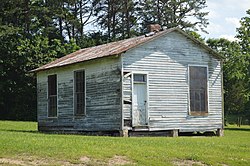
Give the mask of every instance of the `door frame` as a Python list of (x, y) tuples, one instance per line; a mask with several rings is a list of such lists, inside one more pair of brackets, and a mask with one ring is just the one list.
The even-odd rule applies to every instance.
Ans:
[(135, 109), (134, 106), (134, 96), (133, 98), (134, 94), (134, 74), (141, 74), (146, 75), (146, 101), (147, 99), (146, 106), (146, 111), (145, 109), (146, 115), (145, 114), (146, 118), (146, 126), (149, 126), (149, 74), (148, 72), (140, 71), (132, 71), (131, 74), (131, 78), (132, 94), (131, 93), (132, 97), (131, 95), (132, 100), (132, 104), (131, 102), (132, 106), (131, 114), (132, 122), (132, 127), (134, 127), (135, 126), (133, 120), (133, 113)]

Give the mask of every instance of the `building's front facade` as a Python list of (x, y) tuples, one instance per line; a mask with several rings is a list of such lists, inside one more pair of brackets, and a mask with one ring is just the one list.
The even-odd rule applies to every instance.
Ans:
[(140, 131), (147, 132), (162, 132), (166, 131), (193, 132), (198, 131), (203, 132), (210, 131), (223, 130), (223, 105), (221, 57), (211, 49), (189, 36), (179, 29), (170, 29), (148, 37), (143, 36), (108, 44), (81, 50), (35, 70), (37, 74), (38, 104), (38, 124), (41, 131), (86, 132), (120, 132), (124, 134)]

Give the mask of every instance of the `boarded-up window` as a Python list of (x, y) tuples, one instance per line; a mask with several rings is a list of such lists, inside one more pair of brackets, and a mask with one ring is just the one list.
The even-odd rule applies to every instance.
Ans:
[(49, 75), (48, 78), (48, 117), (57, 117), (57, 75)]
[(85, 113), (85, 71), (83, 70), (79, 71), (75, 71), (74, 75), (75, 89), (74, 87), (75, 94), (74, 92), (74, 97), (75, 103), (74, 101), (75, 107), (74, 105), (75, 110), (75, 114), (78, 115), (84, 115)]
[(190, 111), (191, 115), (203, 116), (208, 114), (208, 105), (207, 86), (207, 67), (195, 66), (189, 66), (189, 81), (190, 99)]

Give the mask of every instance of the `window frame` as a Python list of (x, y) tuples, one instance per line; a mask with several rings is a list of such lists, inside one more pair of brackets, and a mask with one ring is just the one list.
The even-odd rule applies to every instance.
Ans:
[[(146, 73), (141, 74), (143, 73), (133, 73), (133, 82), (136, 83), (143, 83), (141, 84), (147, 83), (147, 77), (148, 77), (147, 73), (145, 74)], [(142, 76), (142, 80), (135, 80), (135, 76)]]
[[(146, 107), (146, 122), (148, 126), (149, 124), (149, 111), (150, 113), (149, 102), (150, 102), (149, 99), (149, 72), (145, 71), (133, 71), (129, 72), (131, 73), (131, 87), (132, 85), (131, 90), (132, 94), (131, 99), (132, 110), (131, 110), (132, 112), (131, 117), (135, 108), (134, 107), (134, 99), (133, 95), (134, 91), (134, 83), (141, 84), (146, 84), (147, 96), (146, 95), (147, 100)], [(145, 75), (146, 77), (145, 82), (140, 82), (134, 81), (134, 75)], [(132, 119), (132, 126), (134, 126), (133, 121), (133, 116)]]
[[(193, 64), (189, 64), (188, 67), (188, 115), (191, 116), (208, 116), (209, 114), (209, 70), (208, 65), (201, 65)], [(207, 98), (206, 103), (207, 101), (207, 110), (205, 112), (191, 111), (191, 103), (190, 96), (191, 98), (190, 89), (190, 67), (205, 67), (207, 72), (206, 71), (207, 77), (206, 75), (207, 79), (207, 89), (206, 87)]]
[[(86, 70), (84, 69), (81, 69), (73, 71), (73, 115), (76, 116), (86, 116)], [(83, 82), (84, 86), (84, 90), (83, 95), (84, 93), (83, 99), (84, 97), (83, 101), (84, 101), (83, 113), (77, 113), (77, 100), (76, 93), (77, 95), (76, 90), (76, 73), (78, 72), (84, 72)]]
[[(47, 75), (47, 117), (50, 118), (57, 118), (58, 116), (58, 79), (57, 74), (51, 74)], [(49, 91), (50, 93), (49, 77), (52, 77), (50, 76), (55, 76), (56, 78), (56, 116), (50, 116), (50, 95)]]

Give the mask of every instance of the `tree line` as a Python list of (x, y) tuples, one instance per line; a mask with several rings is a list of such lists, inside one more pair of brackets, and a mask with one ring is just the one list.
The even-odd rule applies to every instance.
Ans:
[(238, 126), (241, 123), (250, 124), (250, 9), (245, 13), (248, 14), (239, 21), (241, 25), (236, 31), (235, 41), (230, 41), (222, 38), (220, 39), (208, 39), (206, 42), (210, 47), (216, 50), (225, 57), (224, 62), (223, 68), (224, 80), (225, 116), (226, 120), (229, 115), (234, 115), (238, 117)]
[[(156, 23), (169, 28), (178, 26), (183, 29), (188, 28), (195, 30), (200, 29), (204, 31), (209, 22), (206, 18), (208, 12), (201, 11), (206, 7), (206, 0), (123, 0), (119, 1), (115, 0), (17, 0), (19, 1), (10, 0), (6, 1), (2, 1), (0, 5), (1, 21), (2, 28), (6, 30), (17, 29), (22, 33), (28, 35), (36, 35), (40, 34), (49, 38), (50, 39), (54, 39), (54, 38), (62, 40), (69, 39), (75, 39), (78, 44), (86, 37), (85, 30), (90, 23), (100, 29), (100, 33), (105, 34), (108, 40), (114, 40), (127, 38), (144, 32), (148, 24)], [(188, 19), (192, 17), (192, 21)], [(85, 47), (84, 43), (81, 47)]]
[[(199, 35), (194, 32), (201, 31), (206, 32), (206, 28), (209, 22), (206, 16), (209, 14), (203, 10), (207, 7), (206, 0), (97, 0), (9, 0), (0, 2), (0, 76), (1, 80), (0, 85), (0, 119), (32, 120), (36, 120), (36, 83), (35, 76), (28, 71), (79, 49), (140, 35), (145, 33), (148, 25), (157, 23), (168, 28), (174, 27), (178, 27), (184, 30), (200, 39)], [(224, 55), (226, 58), (224, 65), (225, 91), (225, 107), (227, 112), (243, 112), (249, 109), (249, 58), (249, 17), (249, 10), (247, 16), (243, 18), (241, 22), (242, 26), (237, 31), (237, 35), (238, 41), (232, 42), (222, 39), (210, 39), (204, 42)]]

